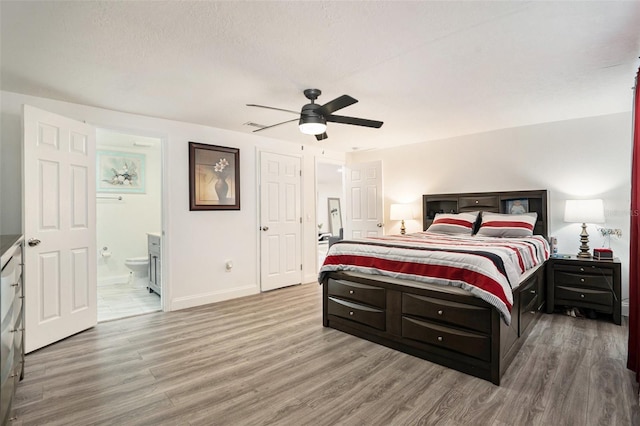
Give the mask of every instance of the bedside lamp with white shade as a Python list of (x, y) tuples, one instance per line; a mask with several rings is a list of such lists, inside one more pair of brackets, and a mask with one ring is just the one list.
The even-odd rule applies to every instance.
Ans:
[(406, 234), (405, 222), (403, 221), (413, 218), (413, 212), (410, 204), (391, 204), (390, 209), (390, 220), (401, 220), (401, 234)]
[(605, 220), (604, 213), (603, 199), (592, 199), (590, 200), (567, 200), (565, 207), (564, 221), (574, 223), (582, 223), (582, 231), (580, 234), (580, 251), (577, 256), (580, 258), (592, 258), (589, 252), (587, 227), (586, 223), (604, 223)]

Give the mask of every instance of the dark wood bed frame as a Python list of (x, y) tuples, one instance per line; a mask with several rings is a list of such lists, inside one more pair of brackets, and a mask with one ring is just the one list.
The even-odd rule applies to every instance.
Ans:
[[(511, 326), (506, 325), (495, 308), (480, 299), (465, 293), (440, 291), (436, 288), (419, 288), (380, 276), (335, 272), (328, 274), (323, 281), (323, 321), (324, 325), (492, 382), (497, 385), (543, 310), (545, 302), (545, 265), (542, 265), (514, 290)], [(548, 237), (547, 208), (547, 191), (525, 191), (423, 195), (423, 229), (427, 228), (436, 212), (484, 211), (506, 213), (513, 200), (525, 200), (529, 210), (539, 213), (534, 233)]]

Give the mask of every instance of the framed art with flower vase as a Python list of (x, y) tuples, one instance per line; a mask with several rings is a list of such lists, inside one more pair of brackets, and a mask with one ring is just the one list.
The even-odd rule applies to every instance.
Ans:
[(193, 142), (189, 142), (189, 182), (190, 210), (240, 210), (240, 184), (239, 149), (205, 144)]
[(96, 166), (97, 180), (96, 192), (125, 193), (145, 193), (145, 154), (140, 154), (127, 152), (105, 151), (97, 151), (97, 168)]

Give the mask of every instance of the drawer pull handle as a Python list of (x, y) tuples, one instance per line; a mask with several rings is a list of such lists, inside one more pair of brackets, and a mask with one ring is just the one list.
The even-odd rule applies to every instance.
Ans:
[(584, 268), (582, 266), (580, 269), (581, 272), (584, 272)]
[(16, 287), (19, 286), (19, 283), (17, 283), (9, 285), (12, 287)]
[(438, 336), (437, 339), (440, 343), (441, 342), (443, 341), (443, 337), (442, 336)]
[(354, 313), (355, 312), (351, 311), (349, 313), (350, 316), (354, 315)]
[(443, 311), (441, 310), (439, 310), (437, 311), (438, 315), (443, 315)]
[(536, 311), (533, 311), (533, 310), (529, 312), (533, 315), (537, 314), (536, 313)]
[(479, 202), (479, 200), (475, 200), (475, 204), (478, 204)]
[(530, 290), (531, 295), (532, 294), (536, 294), (536, 290)]
[(355, 291), (351, 290), (350, 289), (349, 294), (354, 294), (354, 292)]
[(583, 298), (586, 296), (583, 294), (581, 294), (580, 297)]
[(585, 279), (583, 278), (581, 278), (581, 282), (585, 282)]

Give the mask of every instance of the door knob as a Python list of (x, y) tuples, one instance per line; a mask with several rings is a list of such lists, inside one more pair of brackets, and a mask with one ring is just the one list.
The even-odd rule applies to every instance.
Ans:
[(261, 227), (261, 230), (264, 231), (268, 231), (269, 229), (269, 227), (267, 226)]
[(377, 223), (377, 225), (375, 226), (379, 227), (383, 227), (383, 223)]
[(28, 245), (32, 247), (39, 245), (42, 242), (38, 239), (32, 238), (28, 240)]

